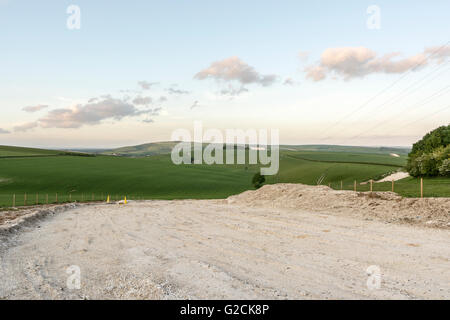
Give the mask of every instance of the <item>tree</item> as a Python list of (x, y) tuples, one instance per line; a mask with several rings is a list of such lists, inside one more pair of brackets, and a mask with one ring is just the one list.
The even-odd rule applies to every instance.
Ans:
[(263, 185), (265, 181), (265, 177), (258, 172), (253, 176), (252, 183), (255, 188), (258, 189)]
[(447, 170), (448, 160), (450, 157), (450, 125), (446, 126), (442, 126), (426, 134), (421, 140), (414, 144), (412, 150), (408, 156), (408, 160), (406, 168), (410, 175), (415, 177), (422, 176), (448, 176)]

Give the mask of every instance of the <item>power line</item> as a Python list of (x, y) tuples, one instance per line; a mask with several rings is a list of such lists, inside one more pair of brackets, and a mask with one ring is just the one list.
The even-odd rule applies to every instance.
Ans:
[[(450, 84), (434, 93), (430, 96), (424, 99), (418, 103), (409, 108), (405, 108), (409, 111), (416, 109), (427, 104), (450, 91)], [(364, 134), (373, 130), (382, 125), (384, 125), (389, 122), (393, 119), (398, 119), (398, 116), (402, 115), (404, 111), (403, 109), (401, 112), (397, 114), (389, 120), (383, 120), (379, 122), (375, 125), (357, 135), (353, 136), (348, 140), (353, 139), (360, 137)]]
[[(417, 81), (416, 81), (401, 92), (380, 105), (377, 108), (374, 112), (378, 112), (384, 109), (388, 106), (394, 102), (397, 102), (409, 95), (403, 93), (408, 93), (408, 91), (411, 91), (411, 94), (419, 88), (424, 86), (422, 85), (417, 87), (412, 90), (411, 89), (419, 83), (420, 83), (427, 78), (446, 64), (450, 61), (450, 60), (448, 60), (442, 65), (443, 64), (440, 65), (432, 71)], [(430, 82), (434, 80), (442, 74), (444, 72), (440, 72), (440, 73), (429, 81)], [(370, 128), (369, 131), (378, 126), (378, 124), (375, 126)], [(358, 123), (360, 121), (355, 121), (354, 124)], [(444, 69), (443, 71), (448, 71)], [(383, 120), (381, 123), (384, 122)], [(355, 137), (359, 137), (359, 134), (358, 136)]]
[[(414, 93), (418, 88), (423, 87), (423, 85), (417, 87), (412, 90), (411, 89), (419, 83), (420, 83), (431, 75), (438, 70), (446, 65), (450, 60), (448, 60), (442, 64), (438, 65), (438, 67), (433, 70), (417, 81), (414, 82), (414, 83), (403, 90), (398, 94), (385, 102), (378, 106), (374, 111), (378, 112), (382, 110), (387, 106), (404, 98), (408, 96), (408, 92)], [(445, 68), (444, 70), (438, 74), (430, 80), (429, 79), (428, 84), (437, 78), (446, 71), (447, 71)]]
[(408, 123), (400, 128), (401, 129), (402, 129), (411, 125), (412, 124), (419, 122), (427, 118), (429, 118), (435, 116), (435, 115), (440, 113), (448, 109), (450, 109), (450, 105), (447, 106), (433, 113), (416, 120)]
[[(407, 76), (418, 67), (423, 64), (423, 61), (419, 61), (414, 67), (410, 69), (404, 74), (392, 83), (383, 89), (364, 103), (348, 114), (341, 118), (326, 129), (321, 135), (322, 136), (331, 129), (335, 127), (340, 124), (349, 117), (358, 112), (364, 108), (371, 102), (384, 93), (394, 86), (403, 79)], [(433, 52), (428, 58), (432, 57), (444, 48), (450, 43), (450, 41), (449, 41)], [(323, 137), (319, 140), (323, 140), (327, 138), (328, 137)]]

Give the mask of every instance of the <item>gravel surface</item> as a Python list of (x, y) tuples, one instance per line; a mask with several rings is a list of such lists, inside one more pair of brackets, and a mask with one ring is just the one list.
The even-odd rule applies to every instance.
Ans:
[[(159, 201), (131, 202), (127, 205), (114, 205), (99, 204), (69, 208), (52, 215), (45, 215), (12, 232), (4, 232), (0, 249), (0, 299), (273, 299), (450, 299), (450, 231), (442, 228), (426, 228), (418, 225), (386, 223), (343, 214), (341, 209), (316, 211), (278, 206), (255, 205), (252, 194), (247, 194), (247, 203), (243, 204), (244, 195), (226, 200)], [(68, 278), (73, 279), (66, 269), (76, 265), (80, 271), (80, 290), (67, 287)], [(367, 286), (370, 271), (379, 269), (381, 282), (379, 288)]]

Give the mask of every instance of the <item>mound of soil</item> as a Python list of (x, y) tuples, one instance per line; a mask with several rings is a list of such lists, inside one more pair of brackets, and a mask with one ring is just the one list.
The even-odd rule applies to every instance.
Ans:
[(311, 186), (299, 184), (278, 184), (274, 185), (266, 185), (255, 191), (247, 191), (241, 194), (229, 197), (227, 200), (229, 204), (243, 204), (255, 207), (271, 207), (297, 209), (319, 212), (327, 212), (359, 217), (369, 220), (375, 219), (387, 222), (401, 222), (441, 228), (450, 228), (450, 198), (404, 198), (394, 193), (388, 192), (365, 192), (337, 191), (325, 186)]

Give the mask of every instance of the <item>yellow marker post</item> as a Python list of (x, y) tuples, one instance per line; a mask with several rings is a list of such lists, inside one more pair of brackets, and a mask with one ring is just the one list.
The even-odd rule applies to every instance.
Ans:
[(127, 200), (126, 195), (124, 199), (124, 204), (127, 204)]
[(107, 199), (107, 201), (105, 202), (110, 203), (110, 196), (108, 194)]

